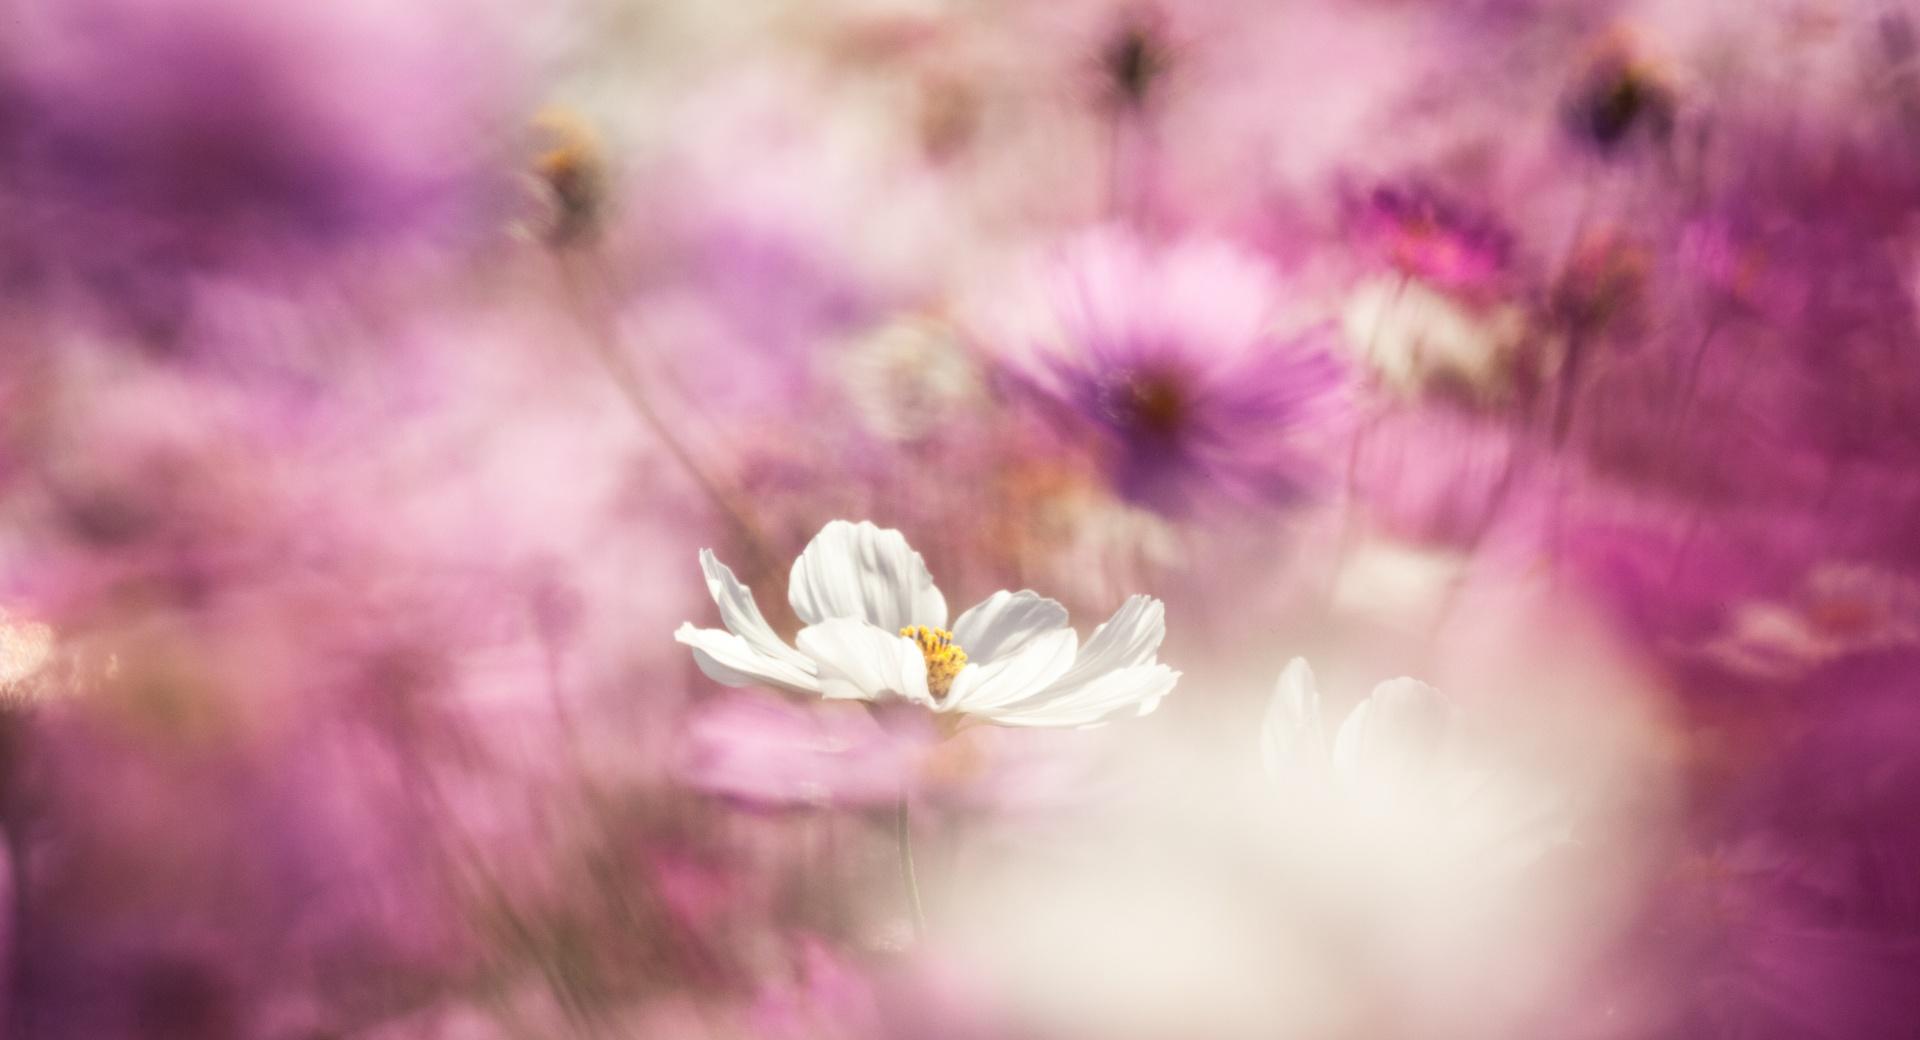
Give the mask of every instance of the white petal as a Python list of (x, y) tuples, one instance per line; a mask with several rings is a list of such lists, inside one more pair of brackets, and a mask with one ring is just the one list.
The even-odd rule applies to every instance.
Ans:
[(1017, 653), (1039, 635), (1063, 628), (1068, 624), (1068, 612), (1060, 603), (1029, 591), (1011, 592), (1002, 590), (960, 615), (952, 629), (955, 640), (967, 654), (970, 662), (984, 665), (1004, 654)]
[(1312, 768), (1323, 762), (1326, 751), (1321, 719), (1320, 699), (1314, 677), (1309, 665), (1303, 658), (1296, 657), (1289, 661), (1279, 677), (1263, 723), (1262, 734), (1263, 757), (1269, 775), (1279, 778), (1298, 768)]
[(803, 660), (798, 664), (781, 660), (759, 652), (742, 636), (717, 629), (699, 629), (684, 623), (675, 633), (675, 640), (692, 648), (696, 665), (711, 679), (729, 686), (771, 685), (800, 692), (819, 693), (821, 689), (809, 662)]
[(750, 589), (736, 579), (730, 568), (720, 562), (711, 550), (703, 549), (700, 554), (700, 561), (709, 591), (719, 609), (721, 621), (727, 629), (743, 638), (755, 651), (806, 671), (812, 671), (807, 658), (781, 640), (767, 623), (757, 606)]
[(1156, 709), (1160, 701), (1174, 686), (1181, 674), (1162, 665), (1153, 664), (1114, 671), (1077, 687), (1065, 696), (1043, 695), (980, 714), (999, 725), (1038, 727), (1083, 727), (1097, 725), (1116, 717), (1145, 715)]
[(1136, 595), (1128, 599), (1108, 621), (1097, 627), (1082, 648), (1073, 666), (1055, 682), (1051, 693), (1064, 694), (1114, 671), (1151, 664), (1164, 637), (1164, 605), (1152, 597)]
[(970, 662), (962, 669), (941, 706), (941, 710), (985, 713), (1007, 706), (1041, 693), (1073, 664), (1078, 642), (1077, 635), (1069, 628), (1058, 628), (1025, 639), (1020, 650), (1003, 654), (985, 665)]
[(1160, 699), (1172, 689), (1180, 674), (1153, 662), (1164, 635), (1164, 606), (1147, 595), (1130, 597), (1109, 621), (1096, 628), (1070, 668), (1044, 690), (1018, 701), (978, 712), (1002, 725), (1047, 726), (1092, 726), (1119, 714), (1145, 715), (1157, 707)]
[(1407, 677), (1378, 684), (1368, 699), (1357, 706), (1341, 726), (1333, 747), (1333, 763), (1351, 792), (1375, 801), (1404, 801), (1428, 796), (1452, 722), (1452, 704), (1433, 687)]
[(915, 642), (860, 620), (837, 617), (803, 629), (795, 638), (800, 650), (815, 661), (819, 676), (819, 689), (823, 697), (874, 701), (891, 695), (929, 706), (933, 705), (927, 689), (925, 659)]
[(788, 598), (797, 616), (810, 625), (836, 618), (861, 619), (892, 634), (912, 624), (945, 628), (948, 610), (943, 595), (935, 586), (920, 554), (914, 551), (897, 530), (879, 528), (869, 522), (853, 523), (838, 519), (827, 524), (808, 545), (792, 568)]

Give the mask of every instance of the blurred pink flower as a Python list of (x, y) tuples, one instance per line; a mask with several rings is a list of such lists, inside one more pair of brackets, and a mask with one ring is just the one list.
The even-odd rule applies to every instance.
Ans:
[(1110, 477), (1123, 495), (1167, 512), (1186, 513), (1216, 496), (1248, 503), (1291, 502), (1311, 492), (1325, 476), (1316, 452), (1336, 441), (1343, 416), (1344, 373), (1321, 330), (1288, 331), (1287, 323), (1300, 321), (1282, 284), (1257, 258), (1223, 241), (1189, 238), (1164, 245), (1152, 244), (1117, 228), (1073, 238), (1056, 251), (980, 321), (980, 335), (1018, 383), (1075, 428), (1093, 433)]

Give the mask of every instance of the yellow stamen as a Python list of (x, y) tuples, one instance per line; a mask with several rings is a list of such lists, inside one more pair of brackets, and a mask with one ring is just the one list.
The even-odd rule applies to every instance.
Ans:
[(582, 238), (594, 231), (605, 202), (607, 172), (606, 151), (598, 134), (584, 118), (565, 108), (548, 108), (537, 115), (532, 126), (551, 145), (534, 159), (532, 172), (544, 186), (554, 207), (552, 225), (546, 232), (549, 241), (562, 245)]
[(950, 689), (955, 678), (966, 664), (968, 655), (953, 641), (952, 631), (928, 626), (908, 626), (900, 630), (900, 635), (911, 639), (919, 646), (926, 663), (928, 690), (936, 700), (944, 697)]

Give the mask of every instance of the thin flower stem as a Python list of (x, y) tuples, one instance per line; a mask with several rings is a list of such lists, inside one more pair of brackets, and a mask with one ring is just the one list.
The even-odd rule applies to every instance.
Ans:
[(1715, 315), (1707, 324), (1692, 354), (1685, 380), (1682, 384), (1669, 435), (1669, 439), (1677, 439), (1685, 429), (1693, 411), (1706, 360), (1714, 343), (1720, 324), (1719, 316)]
[(587, 295), (584, 275), (571, 256), (563, 255), (559, 259), (561, 279), (594, 354), (630, 408), (701, 491), (734, 526), (754, 559), (755, 572), (771, 573), (772, 556), (762, 531), (736, 497), (714, 480), (686, 448), (651, 403), (639, 375), (620, 348), (612, 320)]
[(11, 872), (12, 900), (7, 909), (11, 934), (7, 981), (7, 1019), (11, 1035), (31, 1036), (35, 1027), (34, 1017), (33, 970), (29, 945), (33, 938), (29, 933), (33, 923), (30, 888), (32, 881), (29, 869), (30, 850), (22, 822), (10, 812), (3, 826), (6, 851)]
[(895, 820), (901, 876), (910, 912), (916, 942), (924, 942), (926, 937), (926, 922), (918, 884), (912, 849), (908, 797), (903, 793), (897, 804)]
[(1587, 346), (1584, 336), (1578, 330), (1569, 332), (1564, 360), (1559, 375), (1559, 384), (1551, 424), (1551, 442), (1556, 446), (1563, 445), (1571, 428), (1580, 381), (1581, 365)]
[(32, 959), (34, 916), (31, 900), (34, 881), (31, 873), (28, 799), (22, 789), (25, 782), (28, 720), (24, 709), (0, 706), (0, 841), (6, 859), (11, 889), (9, 903), (3, 910), (10, 935), (6, 948), (6, 971), (0, 993), (5, 1002), (5, 1036), (34, 1036), (34, 967)]

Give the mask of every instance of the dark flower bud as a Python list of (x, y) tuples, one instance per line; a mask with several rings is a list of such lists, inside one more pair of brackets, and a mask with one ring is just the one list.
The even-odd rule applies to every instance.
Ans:
[(1158, 27), (1146, 20), (1135, 18), (1124, 23), (1101, 51), (1100, 64), (1111, 97), (1123, 107), (1141, 108), (1147, 105), (1171, 63), (1167, 45)]
[(1614, 154), (1637, 134), (1658, 141), (1669, 137), (1676, 118), (1676, 100), (1671, 86), (1624, 42), (1612, 41), (1601, 49), (1568, 96), (1564, 112), (1568, 131), (1577, 139), (1588, 143), (1604, 154)]
[(607, 183), (605, 153), (597, 134), (583, 119), (568, 110), (550, 109), (536, 118), (534, 128), (552, 145), (535, 158), (532, 170), (551, 208), (541, 236), (551, 245), (571, 245), (590, 237), (598, 230), (606, 209)]

